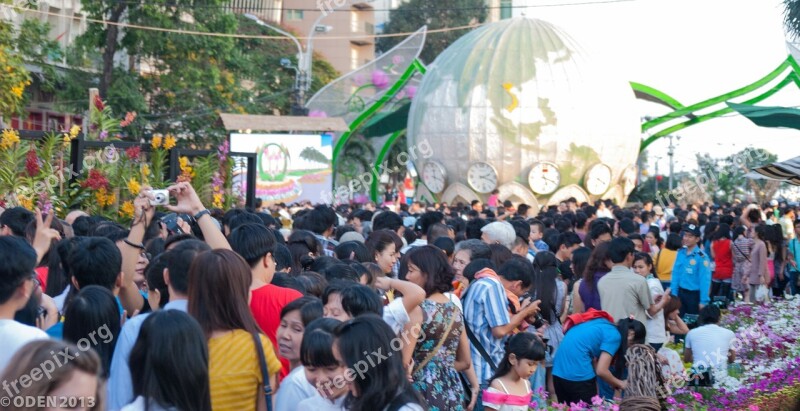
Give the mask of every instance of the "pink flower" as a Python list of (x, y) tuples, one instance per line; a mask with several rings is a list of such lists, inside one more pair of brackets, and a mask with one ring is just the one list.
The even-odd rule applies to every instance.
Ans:
[(382, 90), (388, 87), (390, 82), (389, 75), (385, 72), (381, 70), (375, 70), (372, 74), (372, 83), (378, 90)]
[(668, 397), (666, 401), (668, 404), (673, 405), (677, 404), (677, 401), (672, 397)]
[(759, 406), (754, 404), (748, 407), (749, 411), (759, 411)]
[(603, 403), (603, 399), (599, 396), (597, 395), (593, 397), (592, 396), (591, 401), (592, 405), (597, 406), (601, 405)]
[(98, 138), (102, 141), (105, 140), (108, 136), (108, 132), (104, 130), (105, 131), (101, 131)]
[(366, 81), (363, 74), (357, 74), (359, 75), (354, 76), (352, 80), (353, 84), (358, 87), (363, 86), (366, 82)]
[(321, 118), (327, 118), (328, 116), (326, 112), (321, 110), (318, 110), (314, 109), (316, 110), (311, 110), (308, 115), (308, 117)]
[(407, 96), (409, 99), (413, 99), (416, 94), (418, 90), (419, 89), (415, 86), (408, 86), (405, 88), (407, 95)]
[(696, 401), (701, 401), (703, 399), (702, 395), (696, 392), (693, 392), (692, 395)]

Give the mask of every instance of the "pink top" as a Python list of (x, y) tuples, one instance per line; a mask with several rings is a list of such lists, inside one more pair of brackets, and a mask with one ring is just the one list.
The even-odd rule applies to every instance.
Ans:
[(532, 398), (530, 386), (527, 380), (524, 381), (528, 391), (527, 395), (517, 395), (509, 394), (502, 381), (498, 380), (504, 392), (491, 387), (483, 391), (482, 400), (484, 407), (500, 411), (528, 411)]
[(498, 205), (498, 195), (496, 194), (492, 194), (494, 195), (490, 195), (488, 199), (487, 204), (490, 207), (497, 207)]

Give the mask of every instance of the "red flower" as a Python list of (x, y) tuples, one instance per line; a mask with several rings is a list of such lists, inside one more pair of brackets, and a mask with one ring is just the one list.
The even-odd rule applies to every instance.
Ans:
[(86, 180), (81, 183), (82, 188), (90, 188), (94, 190), (97, 190), (101, 188), (105, 188), (108, 189), (109, 185), (107, 178), (103, 175), (101, 171), (96, 169), (92, 169), (89, 171), (89, 175)]
[(98, 111), (103, 111), (105, 107), (104, 103), (103, 102), (99, 96), (95, 96), (94, 104)]
[(125, 150), (125, 152), (128, 158), (134, 161), (138, 160), (141, 153), (141, 149), (139, 146), (135, 146)]
[(25, 166), (28, 176), (33, 177), (37, 176), (40, 171), (39, 159), (34, 148), (31, 148), (28, 152), (26, 158), (26, 162)]

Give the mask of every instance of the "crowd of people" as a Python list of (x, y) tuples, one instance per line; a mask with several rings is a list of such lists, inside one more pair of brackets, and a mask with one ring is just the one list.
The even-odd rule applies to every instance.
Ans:
[[(495, 200), (486, 208), (482, 203), (384, 206), (274, 205), (252, 209), (206, 209), (188, 182), (170, 186), (171, 205), (157, 208), (147, 187), (136, 199), (134, 220), (129, 227), (74, 209), (62, 219), (17, 207), (0, 213), (0, 401), (21, 411), (46, 409), (28, 398), (64, 398), (76, 401), (75, 410), (479, 410), (522, 411), (545, 391), (549, 402), (590, 403), (597, 396), (643, 409), (658, 409), (668, 379), (683, 372), (683, 361), (692, 362), (696, 382), (733, 361), (733, 333), (716, 325), (725, 304), (752, 303), (797, 293), (800, 224), (787, 204), (666, 206), (645, 204), (625, 209), (606, 201), (578, 204), (573, 198), (542, 210)], [(683, 358), (664, 344), (676, 338), (685, 340)]]

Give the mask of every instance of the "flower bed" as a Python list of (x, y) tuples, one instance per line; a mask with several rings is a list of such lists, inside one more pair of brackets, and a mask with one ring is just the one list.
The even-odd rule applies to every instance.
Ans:
[[(756, 411), (800, 410), (800, 344), (797, 339), (800, 334), (800, 298), (791, 298), (760, 305), (739, 305), (724, 313), (720, 326), (733, 330), (736, 337), (733, 344), (736, 355), (735, 362), (729, 366), (728, 370), (715, 373), (715, 387), (701, 388), (687, 388), (681, 380), (670, 387), (666, 405), (668, 410), (698, 410), (721, 411), (739, 410)], [(604, 402), (596, 397), (591, 404), (547, 405), (540, 399), (531, 403), (530, 410), (587, 410), (608, 411), (620, 409), (618, 405), (611, 402)], [(682, 345), (672, 345), (676, 350), (682, 351)]]
[[(135, 113), (127, 113), (122, 120), (115, 118), (109, 107), (98, 97), (91, 108), (90, 123), (81, 138), (81, 128), (77, 126), (58, 132), (50, 132), (37, 141), (21, 139), (18, 131), (10, 129), (0, 130), (0, 207), (7, 208), (19, 206), (32, 210), (37, 208), (46, 213), (53, 211), (62, 219), (70, 209), (75, 208), (125, 224), (131, 221), (134, 213), (133, 201), (143, 186), (148, 185), (157, 188), (166, 188), (171, 182), (165, 180), (165, 173), (171, 150), (176, 148), (177, 140), (174, 136), (155, 134), (150, 143), (150, 149), (145, 151), (141, 143), (121, 143), (122, 148), (114, 147), (123, 128), (131, 126), (136, 119)], [(229, 147), (225, 141), (215, 153), (202, 157), (180, 157), (178, 181), (189, 181), (204, 203), (216, 208), (230, 208), (241, 199), (233, 192), (232, 181), (233, 160), (229, 155)], [(78, 138), (107, 142), (103, 149), (85, 149), (81, 161), (81, 173), (75, 173), (76, 165), (70, 164), (72, 144)]]

